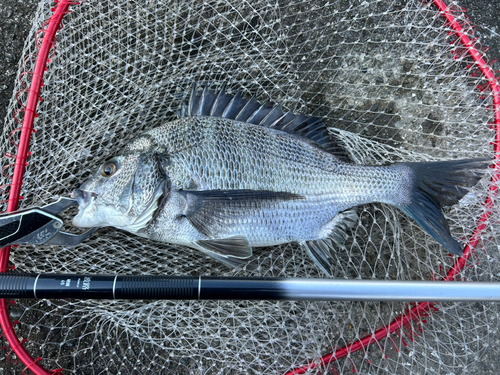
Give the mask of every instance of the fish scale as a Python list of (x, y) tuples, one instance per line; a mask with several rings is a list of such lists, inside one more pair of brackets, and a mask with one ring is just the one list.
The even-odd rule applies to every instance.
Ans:
[[(378, 168), (376, 173), (370, 171), (374, 169), (342, 163), (333, 156), (286, 133), (278, 134), (276, 130), (224, 119), (195, 117), (178, 120), (148, 132), (158, 143), (165, 146), (169, 153), (171, 164), (167, 167), (169, 176), (181, 188), (192, 186), (192, 178), (197, 179), (197, 184), (207, 189), (243, 189), (285, 191), (306, 195), (336, 194), (340, 197), (348, 190), (358, 191), (364, 196), (394, 194), (400, 177), (396, 172), (386, 168)], [(196, 134), (192, 134), (192, 122), (196, 123)]]

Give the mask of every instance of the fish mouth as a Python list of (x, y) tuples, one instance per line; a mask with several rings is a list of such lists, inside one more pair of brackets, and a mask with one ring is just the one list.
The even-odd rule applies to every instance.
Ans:
[(98, 226), (95, 221), (95, 200), (97, 196), (95, 193), (90, 192), (79, 189), (75, 189), (71, 194), (71, 197), (77, 201), (79, 213), (74, 217), (72, 221), (74, 226), (79, 227), (94, 227)]
[(79, 209), (84, 210), (93, 203), (93, 202), (97, 196), (98, 195), (92, 192), (86, 191), (79, 189), (75, 189), (71, 194), (71, 198), (75, 199), (77, 201), (79, 205)]

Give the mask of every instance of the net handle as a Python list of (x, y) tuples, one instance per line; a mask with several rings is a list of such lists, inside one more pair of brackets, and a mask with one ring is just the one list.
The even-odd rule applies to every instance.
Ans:
[[(61, 22), (70, 5), (80, 4), (69, 0), (55, 0), (56, 6), (52, 8), (53, 14), (42, 29), (43, 33), (42, 42), (38, 48), (36, 61), (26, 105), (24, 109), (24, 116), (21, 129), (20, 139), (18, 143), (8, 201), (7, 212), (12, 212), (17, 210), (19, 204), (22, 181), (29, 152), (30, 135), (34, 132), (33, 125), (40, 96), (40, 90), (43, 85), (43, 75), (46, 70), (50, 52), (54, 49), (56, 40), (55, 36), (57, 31), (61, 29)], [(26, 340), (20, 341), (15, 332), (6, 307), (11, 303), (4, 299), (0, 299), (0, 324), (3, 332), (12, 350), (31, 372), (37, 375), (47, 375), (61, 373), (62, 369), (47, 371), (39, 364), (40, 358), (34, 359), (22, 345)], [(8, 268), (8, 263), (10, 252), (10, 246), (0, 249), (0, 272), (6, 272)]]

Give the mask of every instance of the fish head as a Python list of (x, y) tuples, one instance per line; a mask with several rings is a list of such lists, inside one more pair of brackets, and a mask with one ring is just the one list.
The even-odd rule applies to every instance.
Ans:
[(71, 194), (76, 199), (79, 205), (79, 212), (73, 219), (73, 225), (80, 227), (98, 227), (111, 226), (135, 232), (144, 227), (151, 221), (158, 206), (161, 196), (167, 192), (167, 185), (168, 179), (162, 165), (164, 161), (162, 155), (150, 149), (135, 149), (129, 146), (122, 154), (114, 157), (102, 164), (93, 175)]

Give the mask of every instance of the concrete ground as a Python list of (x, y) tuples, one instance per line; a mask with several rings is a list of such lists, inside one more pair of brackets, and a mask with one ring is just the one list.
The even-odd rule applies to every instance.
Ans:
[[(38, 1), (34, 0), (0, 0), (0, 34), (2, 38), (0, 44), (0, 125), (7, 114), (7, 106), (11, 98), (19, 62), (24, 42), (31, 27), (32, 20)], [(500, 0), (459, 0), (460, 5), (468, 9), (468, 14), (473, 24), (477, 26), (477, 32), (481, 39), (484, 46), (490, 47), (489, 56), (500, 61)], [(499, 373), (500, 363), (500, 357), (497, 352), (500, 347), (500, 334), (496, 335), (478, 366), (477, 375), (495, 374)], [(23, 367), (0, 359), (0, 374), (20, 374)], [(496, 69), (500, 70), (500, 63), (495, 63)], [(6, 356), (8, 351), (4, 351)]]

